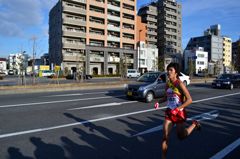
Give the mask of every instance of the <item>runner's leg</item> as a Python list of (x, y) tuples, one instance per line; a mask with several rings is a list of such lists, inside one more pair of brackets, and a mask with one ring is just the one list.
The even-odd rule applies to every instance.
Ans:
[(162, 147), (162, 159), (166, 159), (167, 150), (168, 148), (168, 144), (170, 132), (173, 126), (173, 125), (172, 121), (168, 120), (165, 119), (163, 126), (163, 132)]
[(190, 135), (196, 126), (195, 124), (191, 124), (188, 128), (185, 128), (185, 122), (181, 122), (183, 123), (178, 123), (176, 124), (177, 128), (177, 132), (178, 138), (182, 140), (186, 138), (186, 137)]

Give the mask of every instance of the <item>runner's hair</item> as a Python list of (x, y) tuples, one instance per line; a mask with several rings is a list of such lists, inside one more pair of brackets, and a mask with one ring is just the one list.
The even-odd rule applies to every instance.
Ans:
[(179, 79), (180, 71), (180, 67), (178, 63), (174, 63), (172, 62), (167, 66), (167, 70), (169, 70), (170, 67), (174, 68), (177, 74), (177, 78)]

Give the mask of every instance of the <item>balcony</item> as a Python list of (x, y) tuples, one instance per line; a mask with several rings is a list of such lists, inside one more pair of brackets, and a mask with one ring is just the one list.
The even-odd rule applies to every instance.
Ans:
[(63, 42), (63, 48), (67, 48), (76, 49), (85, 49), (85, 44), (81, 43), (83, 44), (79, 43), (71, 43)]
[(135, 44), (135, 39), (132, 39), (123, 37), (122, 40), (123, 43)]
[(107, 39), (109, 41), (120, 42), (120, 37), (110, 36), (108, 36)]
[(74, 31), (76, 32), (72, 31), (63, 31), (63, 36), (77, 37), (86, 37), (86, 33), (82, 32), (78, 32)]
[(90, 27), (91, 26), (94, 26), (94, 28), (101, 29), (105, 29), (105, 24), (100, 23), (92, 21), (93, 22), (89, 22)]
[(148, 22), (149, 21), (156, 22), (157, 24), (157, 18), (155, 18), (147, 17)]
[(149, 38), (148, 36), (147, 41), (156, 42), (157, 42), (157, 39), (155, 38)]
[(157, 10), (151, 11), (148, 10), (146, 13), (152, 15), (157, 16)]
[(120, 58), (118, 57), (109, 56), (108, 61), (109, 62), (114, 62), (112, 63), (116, 62), (118, 62), (116, 63), (120, 62)]
[(86, 4), (86, 0), (72, 0), (70, 1), (82, 3)]
[(157, 29), (157, 26), (155, 25), (148, 24), (147, 26), (148, 28), (152, 28)]
[(85, 56), (73, 53), (74, 54), (68, 53), (63, 53), (63, 61), (85, 61), (86, 57)]
[(65, 12), (69, 12), (74, 13), (86, 15), (86, 10), (81, 8), (73, 7), (65, 5), (63, 7), (63, 11)]
[(120, 22), (120, 17), (109, 15), (107, 15), (107, 18), (111, 20), (118, 21)]
[(147, 34), (157, 36), (157, 32), (152, 31), (148, 31)]
[(90, 10), (89, 12), (89, 16), (98, 17), (106, 18), (105, 17), (105, 13), (104, 13), (93, 11)]
[(135, 30), (134, 29), (124, 28), (122, 30), (123, 33), (135, 34)]
[(128, 9), (122, 8), (122, 12), (127, 14), (134, 15), (135, 15), (135, 11), (134, 10), (130, 10)]
[(105, 8), (105, 3), (103, 2), (99, 2), (95, 0), (88, 0), (89, 2), (89, 4), (103, 8)]
[(120, 32), (120, 27), (116, 27), (113, 25), (109, 25), (108, 23), (107, 28), (108, 30)]
[(123, 18), (122, 17), (122, 22), (125, 23), (131, 24), (135, 25), (135, 21), (131, 19)]
[(109, 4), (107, 5), (108, 9), (110, 9), (115, 11), (119, 11), (120, 13), (120, 7)]
[(89, 39), (101, 40), (104, 41), (105, 39), (105, 35), (98, 34), (94, 33), (89, 33), (88, 36)]
[(63, 20), (63, 24), (69, 24), (81, 26), (86, 26), (86, 21), (81, 20), (77, 20), (68, 18), (64, 18)]
[(98, 56), (90, 56), (90, 61), (93, 62), (104, 62), (104, 57)]

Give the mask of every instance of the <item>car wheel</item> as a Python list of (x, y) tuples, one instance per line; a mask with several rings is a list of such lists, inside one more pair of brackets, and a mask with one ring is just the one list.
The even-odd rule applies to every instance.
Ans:
[(232, 83), (230, 85), (230, 90), (233, 90), (234, 87)]
[(183, 81), (183, 83), (186, 87), (187, 86), (187, 82), (185, 81)]
[(145, 99), (146, 103), (148, 103), (152, 102), (153, 98), (154, 100), (154, 95), (150, 90), (146, 95)]

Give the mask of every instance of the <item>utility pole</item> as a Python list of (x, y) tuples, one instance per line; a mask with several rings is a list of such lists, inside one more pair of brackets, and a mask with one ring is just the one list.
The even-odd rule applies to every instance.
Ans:
[(33, 53), (32, 66), (32, 71), (33, 75), (32, 78), (33, 76), (32, 81), (33, 86), (35, 83), (35, 55), (36, 57), (35, 47), (36, 39), (37, 39), (34, 35), (31, 40), (33, 40)]

